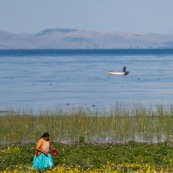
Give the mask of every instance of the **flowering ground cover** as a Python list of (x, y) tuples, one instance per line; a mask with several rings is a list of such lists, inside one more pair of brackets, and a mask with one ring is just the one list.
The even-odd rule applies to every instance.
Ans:
[[(66, 173), (75, 172), (97, 173), (106, 172), (118, 172), (116, 173), (125, 172), (173, 172), (173, 167), (172, 163), (173, 155), (173, 148), (172, 143), (168, 142), (156, 143), (158, 144), (150, 143), (139, 143), (135, 142), (121, 143), (87, 143), (81, 141), (71, 144), (53, 143), (54, 147), (58, 150), (58, 156), (53, 157), (55, 168), (45, 170), (44, 172), (68, 172)], [(10, 172), (14, 173), (21, 172), (43, 172), (32, 169), (32, 161), (35, 151), (35, 143), (19, 142), (21, 143), (17, 143), (2, 145), (0, 145), (0, 172), (3, 173)]]

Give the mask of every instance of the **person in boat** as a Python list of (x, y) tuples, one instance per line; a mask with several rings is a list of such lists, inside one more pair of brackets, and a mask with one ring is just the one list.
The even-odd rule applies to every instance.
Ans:
[(50, 141), (49, 137), (49, 133), (47, 132), (45, 132), (39, 140), (38, 140), (36, 148), (36, 154), (34, 155), (33, 164), (32, 162), (32, 167), (38, 170), (46, 170), (44, 169), (49, 168), (54, 167), (54, 166), (51, 154), (49, 152), (50, 149), (54, 149), (51, 144)]
[(126, 72), (126, 66), (123, 67), (123, 72)]

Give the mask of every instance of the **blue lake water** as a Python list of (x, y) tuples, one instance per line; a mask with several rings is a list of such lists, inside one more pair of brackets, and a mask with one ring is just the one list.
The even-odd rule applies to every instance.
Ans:
[[(85, 50), (33, 50), (28, 51), (24, 50), (19, 50), (17, 51), (0, 51), (0, 110), (5, 110), (11, 108), (18, 109), (39, 110), (59, 108), (74, 108), (85, 107), (95, 109), (106, 109), (118, 103), (140, 103), (145, 105), (158, 104), (168, 105), (172, 104), (173, 98), (173, 50), (93, 50), (89, 51)], [(126, 76), (118, 76), (108, 75), (106, 71), (111, 70), (122, 71), (123, 66), (127, 66), (127, 71), (131, 72)]]

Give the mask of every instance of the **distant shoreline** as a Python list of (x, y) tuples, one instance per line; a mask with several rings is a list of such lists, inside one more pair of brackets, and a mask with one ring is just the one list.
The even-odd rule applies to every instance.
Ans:
[(47, 29), (40, 32), (34, 34), (30, 34), (26, 33), (16, 34), (0, 30), (0, 38), (1, 36), (0, 45), (0, 49), (67, 49), (87, 49), (91, 50), (100, 49), (98, 50), (105, 49), (169, 49), (173, 48), (173, 35), (148, 34), (146, 33), (141, 34), (133, 33), (111, 32), (103, 32), (89, 31), (69, 29)]

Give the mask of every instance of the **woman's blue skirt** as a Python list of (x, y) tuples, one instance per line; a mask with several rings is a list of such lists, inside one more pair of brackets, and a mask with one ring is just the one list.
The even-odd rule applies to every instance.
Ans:
[(38, 156), (35, 155), (33, 161), (32, 167), (38, 170), (44, 170), (46, 168), (50, 168), (54, 166), (52, 158), (53, 157), (49, 154), (46, 155), (42, 153)]

